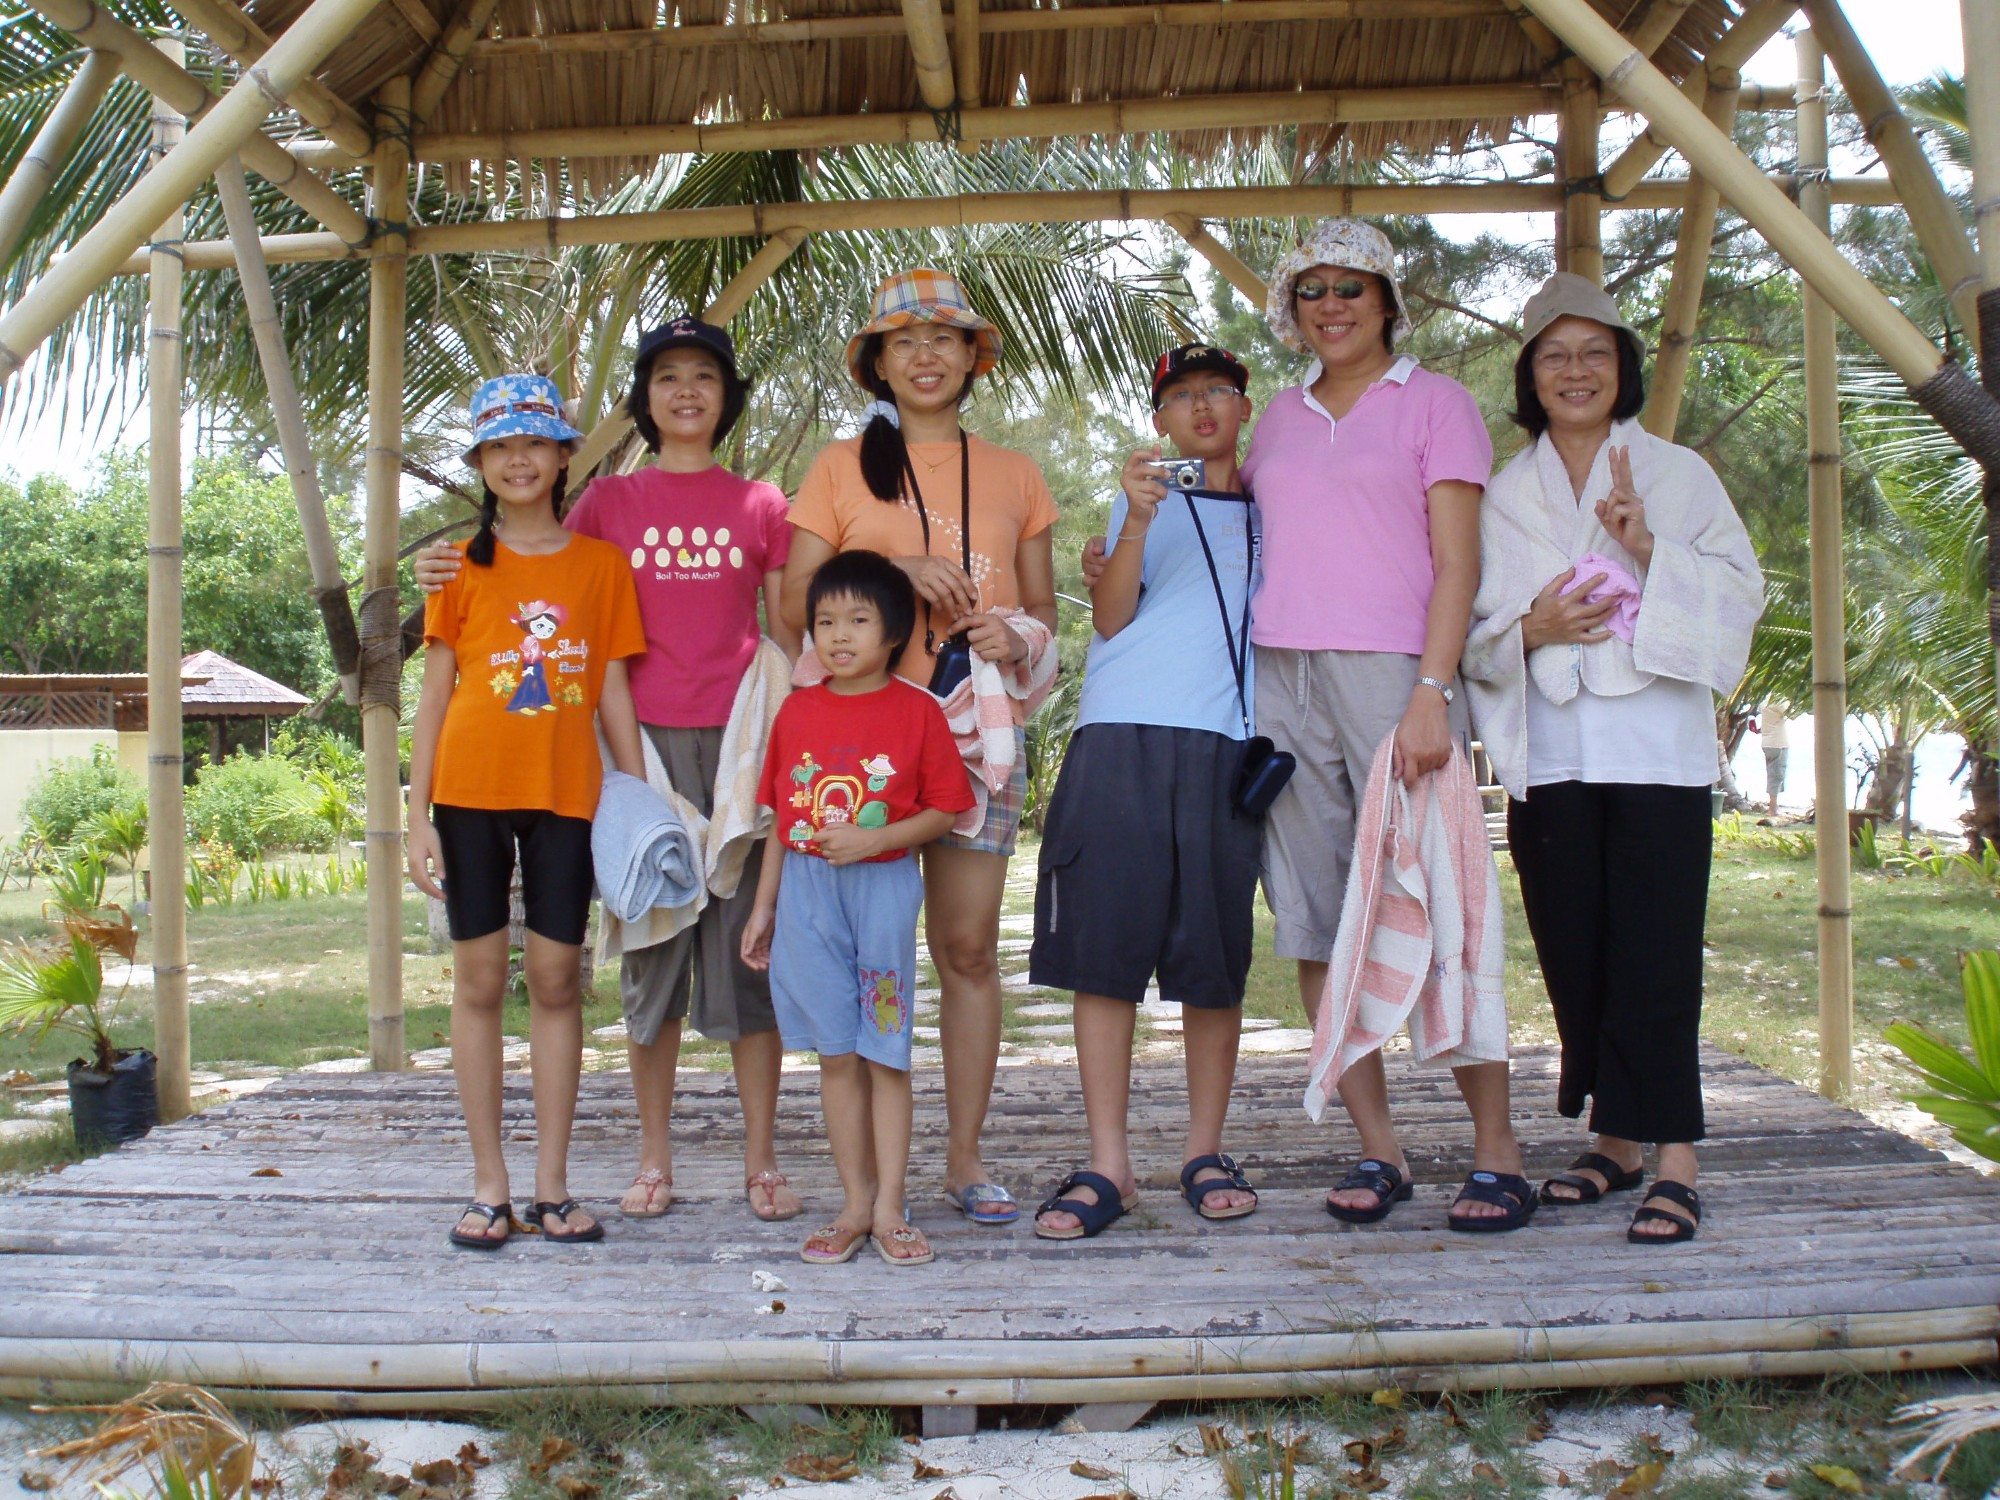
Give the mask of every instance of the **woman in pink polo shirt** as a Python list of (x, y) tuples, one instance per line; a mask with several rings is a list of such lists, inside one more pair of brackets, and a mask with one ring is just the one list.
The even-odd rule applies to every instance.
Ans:
[[(1263, 577), (1252, 611), (1258, 730), (1298, 756), (1298, 770), (1269, 812), (1261, 876), (1276, 922), (1276, 952), (1296, 961), (1307, 1017), (1317, 1015), (1354, 849), (1356, 811), (1378, 747), (1395, 731), (1395, 771), (1408, 784), (1448, 763), (1453, 736), (1464, 737), (1468, 720), (1455, 681), (1479, 574), (1480, 497), (1491, 472), (1491, 442), (1470, 392), (1395, 351), (1411, 328), (1388, 239), (1372, 225), (1328, 219), (1278, 264), (1266, 314), (1281, 342), (1314, 357), (1302, 383), (1276, 396), (1255, 428), (1242, 472), (1261, 515)], [(1476, 1125), (1473, 1171), (1451, 1215), (1459, 1228), (1515, 1228), (1535, 1206), (1509, 1122), (1506, 1063), (1494, 1061), (1453, 1069)], [(1413, 1192), (1394, 1130), (1379, 1052), (1344, 1073), (1339, 1091), (1360, 1135), (1362, 1159), (1330, 1192), (1327, 1211), (1346, 1222), (1374, 1222)]]

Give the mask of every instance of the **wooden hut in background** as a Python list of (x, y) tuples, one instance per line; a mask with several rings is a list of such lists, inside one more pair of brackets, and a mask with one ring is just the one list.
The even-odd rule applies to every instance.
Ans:
[[(1554, 214), (1559, 264), (1601, 277), (1601, 213), (1609, 206), (1679, 208), (1684, 219), (1649, 426), (1672, 432), (1717, 204), (1726, 200), (1809, 284), (1817, 723), (1843, 721), (1837, 435), (1830, 320), (1844, 317), (1990, 474), (2000, 467), (2000, 407), (1833, 248), (1826, 231), (1829, 202), (1902, 203), (1969, 328), (1983, 328), (1990, 388), (2000, 339), (2000, 0), (1962, 0), (1981, 233), (1976, 250), (1836, 0), (1805, 0), (1798, 83), (1746, 87), (1739, 71), (1802, 8), (1787, 0), (1089, 0), (1059, 6), (1011, 0), (617, 0), (575, 7), (479, 0), (176, 0), (175, 9), (239, 70), (225, 94), (182, 68), (179, 42), (155, 43), (91, 0), (26, 0), (80, 45), (71, 88), (0, 200), (0, 243), (12, 245), (116, 69), (156, 95), (156, 164), (0, 320), (0, 378), (9, 377), (106, 277), (148, 273), (152, 308), (151, 761), (157, 865), (180, 862), (179, 536), (180, 288), (185, 270), (235, 268), (263, 355), (337, 662), (360, 702), (368, 767), (371, 1056), (379, 1069), (402, 1067), (397, 557), (407, 263), (412, 255), (745, 235), (765, 244), (711, 312), (726, 317), (807, 237), (855, 228), (1146, 219), (1169, 224), (1249, 298), (1262, 284), (1203, 221), (1297, 215), (1524, 211)], [(1359, 152), (1448, 150), (1528, 116), (1560, 120), (1559, 169), (1537, 182), (960, 195), (872, 202), (790, 202), (431, 225), (411, 223), (412, 169), (440, 171), (458, 188), (514, 166), (604, 193), (669, 155), (953, 140), (969, 151), (988, 141), (1168, 132), (1185, 151), (1295, 125), (1305, 153), (1345, 140)], [(366, 565), (358, 610), (349, 611), (270, 303), (265, 263), (354, 259), (370, 264)], [(1837, 1093), (1846, 1080), (1851, 971), (1841, 738), (1818, 734), (1824, 1084)], [(162, 907), (153, 933), (163, 1109), (171, 1116), (188, 1100), (183, 914)], [(1886, 178), (1834, 181), (1825, 170), (1823, 49), (1888, 169)], [(1728, 127), (1739, 109), (1799, 109), (1802, 157), (1797, 174), (1774, 181), (1734, 146)], [(253, 170), (323, 226), (310, 233), (261, 235), (240, 171)], [(230, 216), (229, 240), (182, 244), (179, 206), (213, 175)], [(1608, 107), (1644, 116), (1646, 133), (1607, 161), (1598, 134)], [(578, 459), (587, 471), (619, 436), (607, 422)], [(1653, 174), (1671, 148), (1694, 175)]]
[(186, 656), (182, 665), (184, 681), (191, 676), (200, 680), (184, 688), (181, 697), (183, 719), (208, 723), (211, 763), (220, 761), (224, 752), (223, 726), (230, 721), (261, 720), (263, 749), (269, 751), (271, 719), (291, 716), (310, 706), (311, 699), (210, 649)]

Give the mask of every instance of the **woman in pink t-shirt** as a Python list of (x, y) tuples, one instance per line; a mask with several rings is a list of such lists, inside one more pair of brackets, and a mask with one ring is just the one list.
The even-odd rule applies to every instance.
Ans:
[[(636, 472), (593, 480), (563, 518), (568, 530), (612, 542), (631, 563), (647, 645), (629, 669), (640, 724), (676, 792), (711, 817), (723, 739), (737, 691), (758, 650), (761, 602), (768, 631), (788, 657), (797, 658), (800, 636), (782, 622), (778, 596), (792, 536), (785, 496), (776, 486), (743, 478), (715, 462), (713, 452), (741, 415), (747, 392), (726, 330), (686, 315), (644, 335), (637, 350), (626, 410), (655, 460)], [(790, 1219), (803, 1208), (775, 1157), (775, 1119), (783, 1052), (767, 976), (742, 964), (740, 934), (753, 906), (762, 846), (752, 852), (732, 896), (711, 895), (694, 924), (664, 942), (624, 952), (619, 982), (641, 1131), (638, 1171), (620, 1206), (629, 1216), (654, 1217), (667, 1211), (673, 1197), (671, 1115), (683, 1024), (729, 1044), (744, 1120), (747, 1205), (760, 1220)], [(417, 557), (416, 580), (428, 590), (456, 571), (457, 549), (432, 547)]]
[[(1491, 443), (1475, 402), (1462, 386), (1395, 352), (1410, 328), (1390, 243), (1378, 229), (1352, 220), (1327, 220), (1281, 262), (1271, 282), (1267, 316), (1286, 346), (1315, 357), (1302, 382), (1276, 396), (1254, 431), (1242, 472), (1259, 509), (1263, 579), (1252, 609), (1258, 730), (1298, 756), (1298, 770), (1268, 815), (1262, 877), (1280, 956), (1296, 959), (1306, 1014), (1315, 1016), (1325, 987), (1354, 849), (1355, 816), (1378, 747), (1394, 732), (1395, 771), (1408, 784), (1446, 765), (1467, 724), (1455, 680), (1479, 573), (1479, 502), (1491, 470)], [(1473, 1170), (1451, 1214), (1452, 1227), (1485, 1230), (1517, 1228), (1535, 1206), (1509, 1122), (1507, 1066), (1503, 1060), (1453, 1068), (1476, 1125)], [(1346, 1070), (1339, 1090), (1361, 1136), (1362, 1160), (1328, 1195), (1328, 1212), (1348, 1222), (1373, 1222), (1412, 1194), (1406, 1163), (1395, 1136), (1379, 1052)]]

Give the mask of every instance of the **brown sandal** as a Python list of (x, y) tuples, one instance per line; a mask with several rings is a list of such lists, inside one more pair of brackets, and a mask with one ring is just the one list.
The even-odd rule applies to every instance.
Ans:
[[(799, 1216), (803, 1211), (803, 1204), (787, 1212), (779, 1212), (777, 1208), (776, 1191), (780, 1188), (789, 1188), (790, 1184), (783, 1173), (775, 1170), (765, 1170), (750, 1176), (745, 1183), (746, 1200), (757, 1218), (765, 1222), (780, 1222)], [(759, 1209), (757, 1203), (750, 1195), (760, 1187), (768, 1194), (771, 1210), (767, 1213)]]
[[(634, 1209), (626, 1207), (621, 1199), (620, 1209), (628, 1217), (643, 1218), (664, 1216), (673, 1203), (673, 1179), (669, 1174), (658, 1168), (644, 1168), (635, 1176), (630, 1187), (645, 1189), (645, 1207)], [(664, 1193), (664, 1200), (657, 1207), (653, 1206), (655, 1194)]]

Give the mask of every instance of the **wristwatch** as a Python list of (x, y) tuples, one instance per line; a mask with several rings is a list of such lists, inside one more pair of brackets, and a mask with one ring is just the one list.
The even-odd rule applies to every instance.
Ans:
[(1417, 684), (1430, 687), (1438, 691), (1448, 707), (1455, 701), (1455, 691), (1448, 683), (1429, 676), (1420, 676), (1417, 680)]

